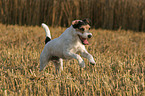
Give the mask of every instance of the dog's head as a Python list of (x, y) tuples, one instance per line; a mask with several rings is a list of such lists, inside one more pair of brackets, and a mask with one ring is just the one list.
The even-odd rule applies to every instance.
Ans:
[(87, 39), (92, 37), (92, 33), (89, 32), (90, 28), (91, 28), (90, 25), (90, 20), (89, 19), (86, 19), (82, 20), (74, 20), (72, 23), (73, 28), (75, 29), (78, 36), (82, 43), (82, 44), (86, 45), (90, 44), (89, 43)]

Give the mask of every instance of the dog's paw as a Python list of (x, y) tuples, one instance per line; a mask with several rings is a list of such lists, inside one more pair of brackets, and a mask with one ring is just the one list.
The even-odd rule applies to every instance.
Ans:
[(86, 67), (85, 66), (85, 62), (83, 60), (80, 64), (79, 62), (79, 66), (82, 68)]
[(90, 64), (95, 65), (96, 65), (96, 62), (94, 60), (90, 60)]

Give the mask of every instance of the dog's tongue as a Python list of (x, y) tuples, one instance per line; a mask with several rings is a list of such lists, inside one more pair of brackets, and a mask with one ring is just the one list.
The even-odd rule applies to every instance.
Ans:
[(84, 45), (88, 45), (89, 43), (86, 38), (82, 38), (82, 37), (78, 35), (80, 39)]
[(83, 39), (83, 43), (86, 45), (90, 44), (89, 43), (87, 40), (88, 39)]

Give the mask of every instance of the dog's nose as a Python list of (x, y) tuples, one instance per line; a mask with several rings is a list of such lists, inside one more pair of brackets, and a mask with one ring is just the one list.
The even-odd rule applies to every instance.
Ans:
[(93, 35), (88, 35), (88, 38), (91, 38), (92, 36)]

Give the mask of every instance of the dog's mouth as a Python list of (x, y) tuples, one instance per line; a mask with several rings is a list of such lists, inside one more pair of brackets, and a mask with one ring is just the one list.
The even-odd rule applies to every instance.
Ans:
[(88, 38), (84, 38), (79, 35), (78, 36), (80, 39), (83, 45), (88, 45), (89, 43), (87, 39)]

